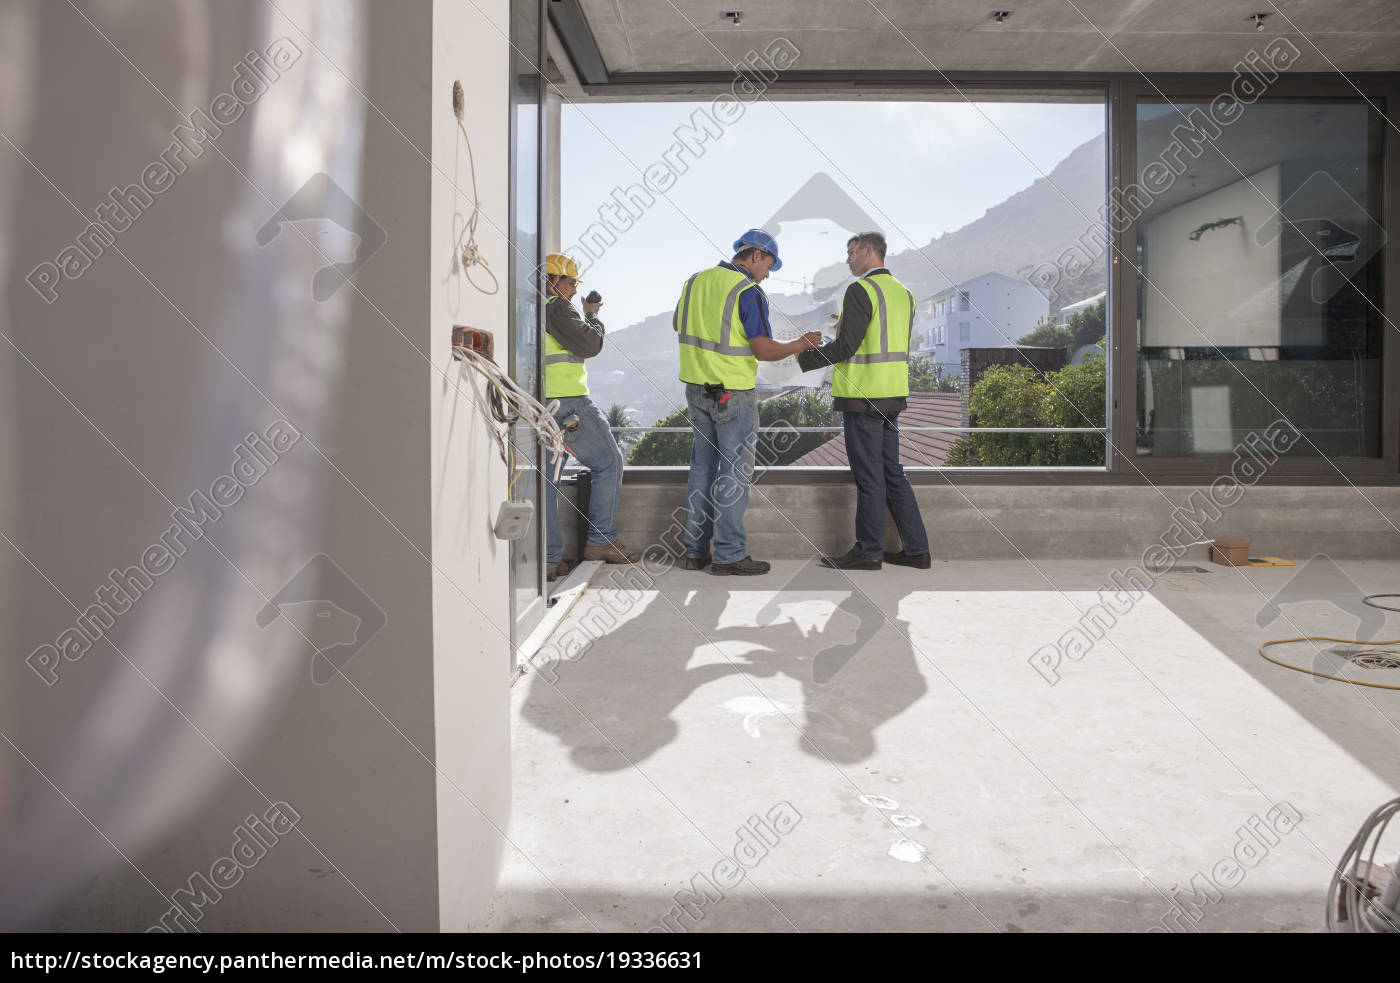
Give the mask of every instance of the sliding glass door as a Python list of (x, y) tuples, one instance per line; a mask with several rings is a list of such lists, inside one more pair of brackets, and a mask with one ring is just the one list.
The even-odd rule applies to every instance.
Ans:
[[(513, 378), (530, 391), (540, 393), (540, 302), (537, 272), (543, 261), (542, 214), (542, 172), (544, 122), (541, 67), (544, 63), (544, 5), (542, 0), (512, 0), (511, 63), (512, 67), (510, 237), (511, 326), (507, 359)], [(513, 636), (511, 669), (515, 668), (515, 650), (542, 619), (546, 607), (544, 569), (544, 505), (540, 444), (530, 427), (517, 424), (511, 433), (516, 452), (511, 477), (514, 498), (533, 502), (535, 519), (527, 536), (511, 542), (510, 585)]]

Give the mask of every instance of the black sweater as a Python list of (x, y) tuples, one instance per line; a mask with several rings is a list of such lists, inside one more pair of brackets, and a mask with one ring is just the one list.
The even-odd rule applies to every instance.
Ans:
[[(868, 293), (857, 281), (848, 287), (843, 299), (837, 337), (830, 343), (822, 347), (801, 352), (798, 356), (799, 367), (806, 371), (845, 362), (853, 356), (863, 342), (873, 313)], [(888, 416), (903, 411), (908, 403), (905, 397), (871, 398), (833, 397), (833, 410), (845, 413), (877, 412)], [(889, 274), (889, 269), (881, 267), (870, 271), (864, 277), (882, 273)]]

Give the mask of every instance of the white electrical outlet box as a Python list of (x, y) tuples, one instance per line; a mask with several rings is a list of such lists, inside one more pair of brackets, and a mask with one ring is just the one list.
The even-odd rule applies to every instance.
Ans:
[(533, 504), (528, 501), (520, 502), (506, 501), (501, 504), (494, 528), (494, 533), (497, 538), (503, 540), (517, 540), (523, 538), (529, 530), (533, 516)]

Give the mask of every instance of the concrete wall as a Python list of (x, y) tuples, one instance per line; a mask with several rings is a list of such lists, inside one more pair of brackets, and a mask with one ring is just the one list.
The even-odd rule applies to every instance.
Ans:
[[(508, 260), (509, 126), (509, 0), (465, 4), (457, 0), (433, 0), (431, 112), (431, 260), (419, 274), (419, 285), (431, 293), (430, 366), (421, 369), (432, 403), (433, 635), (437, 781), (437, 879), (441, 929), (461, 932), (477, 927), (490, 900), (502, 859), (510, 806), (509, 640), (508, 543), (495, 539), (492, 530), (498, 503), (505, 498), (506, 467), (483, 424), (480, 383), (458, 380), (461, 366), (451, 360), (451, 326), (458, 323), (493, 332), (500, 361), (508, 349), (508, 293), (504, 283)], [(484, 202), (476, 240), (503, 283), (501, 292), (487, 297), (450, 272), (452, 246), (471, 185), (464, 143), (451, 110), (452, 81), (461, 80), (467, 94), (465, 121), (475, 155), (477, 186)], [(517, 259), (532, 266), (529, 255)]]
[[(1174, 509), (1192, 510), (1192, 487), (1027, 485), (1021, 486), (937, 484), (915, 486), (935, 559), (1089, 557), (1139, 557), (1172, 526)], [(1385, 519), (1400, 512), (1400, 487), (1251, 486), (1218, 520), (1204, 522), (1206, 535), (1248, 539), (1253, 555), (1275, 555), (1301, 561), (1318, 552), (1336, 556), (1363, 557), (1393, 556), (1400, 552), (1400, 537)], [(855, 494), (853, 484), (784, 484), (778, 475), (768, 475), (754, 485), (746, 520), (751, 555), (761, 559), (843, 553), (854, 543)], [(636, 548), (660, 542), (674, 511), (684, 504), (683, 484), (648, 484), (625, 482), (619, 512), (619, 537)], [(1204, 562), (1206, 547), (1189, 550), (1186, 562)], [(899, 548), (892, 527), (887, 532), (887, 548)], [(572, 530), (566, 529), (567, 548), (572, 550)]]
[[(1261, 232), (1278, 212), (1281, 199), (1281, 166), (1275, 165), (1153, 217), (1144, 226), (1145, 271), (1154, 286), (1145, 290), (1141, 334), (1143, 347), (1276, 346), (1282, 343), (1280, 258), (1278, 241), (1264, 237)], [(1238, 217), (1242, 223), (1204, 232), (1196, 242), (1188, 238), (1203, 224)]]
[[(506, 24), (507, 3), (205, 2), (128, 5), (21, 3), (6, 7), (6, 47), (31, 54), (0, 91), (0, 119), (31, 163), (0, 151), (4, 297), (0, 310), (0, 388), (19, 422), (0, 446), (4, 571), (6, 658), (0, 666), (6, 745), (0, 746), (0, 922), (9, 927), (143, 931), (179, 902), (188, 909), (165, 924), (211, 930), (431, 930), (475, 924), (495, 883), (509, 803), (506, 560), (487, 520), (505, 494), (505, 473), (446, 349), (454, 319), (504, 332), (507, 293), (483, 299), (450, 275), (454, 139), (449, 79), (463, 79), (484, 209), (478, 238), (493, 262), (505, 267), (507, 38), (479, 21)], [(286, 37), (301, 55), (169, 184), (130, 228), (49, 303), (25, 281), (32, 268), (72, 244), (110, 188), (140, 181), (184, 115), (229, 91), (245, 53)], [(238, 501), (184, 540), (184, 551), (84, 654), (62, 662), (51, 686), (24, 659), (71, 626), (112, 571), (138, 565), (172, 522), (172, 510), (234, 468), (238, 443), (283, 419), (301, 436)], [(300, 818), (230, 883), (202, 901), (175, 893), (211, 872), (278, 802)], [(319, 270), (368, 252), (353, 281), (312, 294)], [(282, 206), (309, 185), (312, 212), (259, 235)]]

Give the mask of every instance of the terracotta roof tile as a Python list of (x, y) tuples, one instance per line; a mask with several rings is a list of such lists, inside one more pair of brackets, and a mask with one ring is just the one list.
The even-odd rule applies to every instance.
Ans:
[[(906, 428), (917, 427), (955, 427), (961, 424), (961, 395), (956, 393), (910, 393), (907, 410), (899, 415), (901, 460), (907, 467), (926, 467), (941, 466), (951, 445), (960, 435), (956, 433), (911, 433)], [(849, 467), (844, 441), (839, 433), (833, 438), (794, 461), (791, 466), (808, 467)]]

